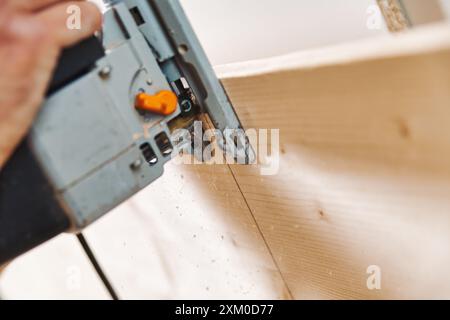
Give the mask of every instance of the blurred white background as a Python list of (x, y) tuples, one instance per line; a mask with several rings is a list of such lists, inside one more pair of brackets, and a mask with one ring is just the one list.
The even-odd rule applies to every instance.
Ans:
[[(387, 32), (382, 17), (375, 12), (378, 8), (375, 0), (181, 0), (184, 7), (211, 61), (214, 65), (278, 55), (315, 47), (329, 45), (376, 35)], [(450, 18), (450, 0), (441, 0), (443, 6)]]
[[(305, 49), (339, 43), (377, 35), (387, 32), (381, 16), (377, 17), (376, 0), (181, 0), (194, 28), (208, 55), (213, 65), (269, 57)], [(450, 14), (450, 0), (441, 0), (446, 9)], [(92, 0), (99, 3), (103, 0)]]
[(385, 32), (384, 24), (380, 22), (379, 29), (372, 30), (366, 27), (376, 0), (278, 0), (182, 0), (183, 5), (193, 25), (213, 64), (219, 64), (273, 56), (308, 48), (331, 44), (379, 34)]

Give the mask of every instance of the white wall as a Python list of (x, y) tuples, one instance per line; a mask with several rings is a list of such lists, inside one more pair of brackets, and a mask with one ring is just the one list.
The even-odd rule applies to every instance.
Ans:
[(379, 30), (370, 30), (367, 26), (369, 15), (367, 11), (376, 4), (374, 0), (229, 0), (181, 0), (189, 17), (213, 64), (220, 64), (282, 54), (298, 50), (341, 42), (379, 34), (386, 31), (382, 22)]
[[(214, 65), (278, 55), (295, 51), (373, 36), (387, 32), (382, 18), (374, 13), (376, 0), (181, 0), (184, 7), (211, 61)], [(445, 9), (450, 17), (450, 0), (441, 0)], [(99, 4), (103, 0), (91, 0)]]

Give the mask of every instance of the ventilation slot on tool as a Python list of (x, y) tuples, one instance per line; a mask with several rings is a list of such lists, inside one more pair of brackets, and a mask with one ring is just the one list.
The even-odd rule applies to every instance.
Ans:
[(149, 143), (146, 143), (142, 145), (141, 144), (140, 148), (145, 159), (151, 166), (155, 165), (158, 161), (158, 159), (154, 151), (150, 145)]
[(131, 13), (137, 25), (140, 26), (144, 24), (145, 22), (145, 21), (138, 7), (134, 7), (130, 9), (130, 13)]
[(164, 156), (168, 156), (172, 154), (173, 150), (173, 147), (171, 142), (170, 141), (170, 140), (165, 132), (163, 132), (161, 133), (155, 137), (156, 144), (157, 144), (161, 152)]

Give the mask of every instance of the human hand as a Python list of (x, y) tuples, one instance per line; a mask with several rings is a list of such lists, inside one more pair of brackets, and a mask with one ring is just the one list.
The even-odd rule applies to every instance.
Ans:
[[(34, 117), (43, 101), (46, 90), (59, 56), (60, 51), (64, 48), (75, 44), (83, 39), (88, 37), (101, 28), (102, 17), (100, 12), (94, 4), (82, 1), (52, 0), (0, 0), (0, 170), (17, 145), (28, 131)], [(81, 10), (81, 30), (72, 30), (66, 27), (68, 16), (67, 7), (76, 4)]]

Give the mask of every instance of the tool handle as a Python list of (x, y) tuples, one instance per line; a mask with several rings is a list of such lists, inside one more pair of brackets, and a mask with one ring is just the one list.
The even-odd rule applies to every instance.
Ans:
[(0, 265), (27, 251), (66, 230), (70, 227), (70, 222), (54, 195), (54, 191), (49, 183), (28, 144), (28, 140), (25, 140), (16, 151), (13, 156), (0, 173)]
[[(42, 169), (33, 151), (29, 137), (26, 137), (6, 164), (0, 171), (0, 265), (69, 229), (70, 222), (61, 205), (52, 186)], [(97, 38), (91, 37), (75, 46), (63, 51), (47, 92), (47, 97), (90, 71), (95, 65), (96, 61), (104, 56), (104, 49)]]

